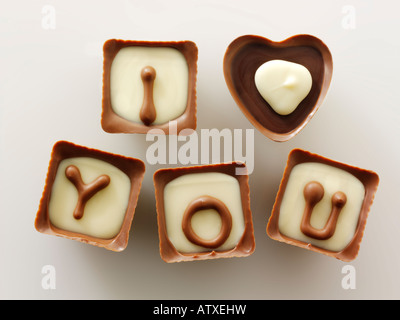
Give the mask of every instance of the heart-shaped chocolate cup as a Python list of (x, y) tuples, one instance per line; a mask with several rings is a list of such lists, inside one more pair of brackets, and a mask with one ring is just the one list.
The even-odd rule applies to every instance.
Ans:
[[(333, 69), (332, 56), (327, 46), (319, 39), (310, 35), (296, 35), (280, 42), (275, 42), (263, 37), (252, 35), (245, 35), (236, 39), (228, 46), (224, 58), (224, 75), (229, 90), (236, 103), (251, 123), (264, 135), (275, 141), (281, 142), (286, 141), (298, 134), (311, 119), (322, 103), (326, 95), (331, 81)], [(292, 113), (288, 115), (278, 115), (263, 98), (257, 89), (254, 78), (257, 69), (264, 63), (274, 59), (284, 60), (302, 65), (308, 69), (312, 77), (312, 87), (310, 92)]]

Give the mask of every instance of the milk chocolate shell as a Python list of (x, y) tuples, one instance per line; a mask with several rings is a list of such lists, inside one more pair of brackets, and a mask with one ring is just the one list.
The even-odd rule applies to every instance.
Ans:
[[(247, 170), (244, 163), (225, 163), (181, 168), (160, 169), (154, 173), (154, 179), (161, 258), (168, 263), (184, 261), (193, 261), (209, 259), (237, 257), (244, 257), (252, 254), (255, 248), (255, 243), (250, 205), (248, 178), (247, 174), (236, 175), (237, 170)], [(199, 210), (215, 209), (221, 217), (221, 228), (218, 236), (212, 239), (206, 240), (196, 234), (191, 227), (192, 216)], [(224, 183), (220, 185), (221, 181), (210, 179), (202, 180), (195, 183), (189, 179), (180, 184), (176, 184), (171, 188), (175, 188), (173, 192), (166, 191), (169, 185), (186, 178), (197, 176), (204, 177), (204, 174), (208, 176), (215, 174), (223, 178)], [(182, 250), (180, 244), (187, 243), (195, 250)], [(166, 203), (179, 203), (173, 210)], [(227, 239), (230, 243), (228, 248), (224, 249), (222, 247)], [(195, 188), (197, 191), (195, 196), (191, 193)], [(207, 223), (207, 227), (212, 226)], [(231, 188), (232, 184), (236, 186)], [(222, 196), (221, 192), (226, 194)]]
[[(103, 130), (109, 133), (146, 133), (152, 129), (157, 129), (162, 130), (165, 134), (169, 134), (169, 121), (176, 121), (178, 133), (183, 129), (196, 129), (196, 83), (198, 50), (196, 44), (190, 41), (167, 42), (157, 41), (137, 41), (110, 39), (105, 42), (103, 49), (104, 56), (103, 69), (103, 89), (102, 112), (101, 123)], [(143, 82), (144, 92), (138, 92), (143, 90), (138, 88), (133, 89), (133, 96), (139, 96), (143, 94), (142, 105), (140, 113), (140, 118), (135, 121), (117, 112), (112, 103), (111, 74), (113, 63), (118, 53), (124, 48), (131, 48), (172, 49), (182, 55), (187, 64), (187, 86), (180, 88), (183, 92), (187, 91), (187, 97), (183, 104), (183, 113), (161, 123), (155, 122), (157, 114), (157, 105), (153, 99), (153, 91), (157, 87), (163, 92), (168, 94), (173, 104), (175, 91), (165, 89), (171, 84), (175, 83), (174, 78), (170, 79), (167, 75), (160, 76), (159, 70), (153, 68), (148, 56), (144, 55), (146, 62), (141, 71), (140, 70), (133, 75)], [(134, 87), (129, 80), (133, 74), (128, 73), (121, 76), (121, 82), (129, 88)], [(167, 55), (160, 54), (156, 60), (165, 59), (163, 66), (169, 66)], [(128, 66), (134, 63), (140, 63), (140, 59), (135, 56), (127, 64)], [(132, 109), (131, 104), (125, 104), (124, 110)], [(174, 77), (177, 73), (172, 69), (169, 77)], [(156, 81), (162, 83), (157, 86)], [(168, 110), (172, 108), (165, 108), (162, 110)], [(164, 101), (163, 97), (159, 98)]]
[[(375, 172), (338, 162), (301, 149), (295, 149), (290, 152), (287, 163), (267, 227), (267, 233), (272, 239), (323, 254), (344, 261), (352, 261), (357, 257), (371, 206), (379, 183), (379, 177)], [(311, 225), (310, 216), (314, 214), (318, 216), (323, 227), (318, 228)], [(342, 241), (340, 250), (335, 250), (330, 246), (338, 244), (337, 239)], [(321, 206), (317, 209), (316, 205), (321, 201), (322, 197), (325, 197)], [(328, 174), (322, 168), (330, 169), (332, 174)], [(300, 165), (307, 170), (303, 171), (298, 170)], [(282, 214), (286, 217), (280, 222)], [(328, 246), (327, 241), (331, 241)], [(286, 227), (290, 224), (290, 228)]]
[[(255, 35), (245, 35), (234, 40), (228, 47), (225, 54), (223, 67), (226, 83), (232, 96), (240, 109), (252, 124), (263, 134), (274, 141), (282, 142), (291, 139), (301, 131), (314, 115), (322, 103), (327, 93), (331, 80), (333, 68), (332, 57), (328, 47), (319, 39), (310, 35), (296, 35), (282, 41), (277, 42)], [(270, 60), (282, 60), (302, 65), (307, 68), (312, 77), (312, 87), (308, 94), (291, 114), (283, 115), (276, 113), (258, 91), (254, 80), (257, 69), (262, 65)]]
[[(145, 170), (144, 164), (141, 160), (127, 157), (81, 146), (65, 141), (59, 141), (53, 147), (44, 189), (35, 221), (35, 229), (42, 233), (79, 241), (117, 252), (124, 250), (128, 243), (129, 234)], [(111, 225), (114, 226), (111, 236), (102, 237), (95, 235), (98, 230), (101, 221), (101, 228), (108, 232)], [(88, 173), (92, 176), (89, 181), (83, 182), (81, 177)], [(62, 222), (55, 223), (51, 218), (55, 216), (63, 218)], [(60, 186), (57, 181), (62, 181), (64, 189), (58, 189), (54, 186)], [(117, 214), (119, 221), (109, 223)], [(52, 202), (57, 203), (57, 207), (52, 207)], [(77, 165), (67, 165), (73, 161)], [(74, 228), (69, 228), (71, 220)], [(73, 196), (76, 192), (78, 197)]]

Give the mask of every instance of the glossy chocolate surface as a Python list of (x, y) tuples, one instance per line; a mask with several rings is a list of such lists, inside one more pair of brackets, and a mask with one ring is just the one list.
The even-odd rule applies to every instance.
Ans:
[[(250, 206), (250, 193), (248, 181), (248, 175), (236, 175), (235, 173), (237, 168), (245, 169), (245, 164), (241, 163), (225, 163), (223, 164), (216, 164), (200, 166), (166, 169), (160, 169), (154, 173), (154, 179), (158, 226), (160, 247), (160, 254), (163, 260), (167, 262), (172, 262), (189, 261), (221, 258), (238, 257), (244, 257), (250, 255), (255, 249), (255, 243), (251, 211)], [(169, 239), (166, 227), (166, 220), (164, 206), (164, 189), (167, 184), (178, 177), (188, 174), (197, 173), (206, 173), (209, 172), (217, 172), (226, 174), (231, 176), (238, 180), (240, 188), (240, 194), (244, 219), (245, 228), (240, 240), (233, 249), (225, 251), (218, 251), (214, 250), (216, 243), (206, 243), (210, 249), (206, 252), (192, 253), (186, 253), (178, 252)], [(195, 206), (206, 207), (213, 207), (218, 209), (223, 221), (221, 231), (216, 240), (224, 239), (231, 226), (231, 221), (226, 216), (224, 205), (209, 199), (199, 204), (194, 204)], [(187, 213), (192, 215), (192, 208), (188, 208)], [(184, 229), (187, 224), (184, 218), (182, 222)], [(200, 201), (205, 200), (202, 196)], [(199, 244), (205, 241), (200, 240)]]
[(183, 128), (196, 129), (196, 86), (197, 68), (198, 50), (196, 44), (190, 41), (171, 42), (149, 41), (134, 41), (111, 39), (105, 42), (103, 49), (104, 58), (103, 67), (103, 89), (102, 112), (101, 124), (104, 131), (111, 133), (146, 133), (151, 129), (160, 129), (167, 135), (169, 132), (168, 122), (161, 124), (152, 124), (155, 118), (155, 109), (149, 96), (152, 91), (152, 82), (156, 76), (156, 69), (153, 77), (142, 78), (145, 85), (145, 99), (141, 118), (143, 122), (139, 123), (128, 120), (117, 114), (113, 109), (111, 103), (111, 98), (110, 79), (112, 62), (117, 54), (122, 48), (134, 46), (143, 47), (167, 47), (176, 49), (183, 54), (187, 62), (189, 74), (187, 105), (183, 114), (174, 120), (177, 122), (177, 126), (178, 134)]
[[(310, 120), (321, 104), (328, 90), (332, 75), (333, 64), (330, 52), (326, 45), (319, 39), (310, 35), (297, 35), (280, 42), (275, 42), (259, 36), (247, 35), (235, 39), (227, 48), (224, 59), (224, 74), (227, 85), (234, 99), (241, 110), (253, 125), (266, 136), (276, 141), (287, 141), (299, 133)], [(276, 59), (283, 60), (303, 65), (312, 75), (312, 89), (292, 114), (282, 116), (276, 113), (260, 94), (256, 87), (254, 77), (257, 70), (264, 63)]]
[[(273, 239), (327, 255), (343, 261), (351, 261), (355, 259), (358, 254), (367, 219), (379, 182), (379, 177), (375, 172), (344, 164), (301, 149), (295, 149), (290, 152), (287, 163), (267, 227), (267, 234)], [(355, 176), (364, 185), (365, 193), (364, 199), (362, 203), (357, 225), (354, 235), (351, 241), (343, 250), (336, 252), (324, 249), (312, 244), (297, 240), (284, 235), (279, 231), (279, 217), (281, 205), (292, 169), (297, 165), (306, 162), (312, 162), (324, 164), (341, 169)], [(318, 239), (321, 235), (321, 239), (325, 239), (329, 236), (329, 232), (334, 232), (333, 222), (328, 221), (325, 228), (326, 234), (322, 235), (318, 233), (319, 230), (314, 230), (307, 222), (302, 226), (304, 231), (309, 232), (309, 236)], [(332, 197), (332, 211), (340, 209), (345, 206), (346, 200), (346, 196), (339, 192)], [(315, 189), (310, 191), (305, 188), (305, 192), (306, 204), (310, 193), (313, 193), (314, 201), (318, 201), (323, 195), (318, 195), (319, 191)], [(334, 220), (337, 213), (332, 212), (330, 218)], [(302, 221), (307, 221), (307, 207), (304, 213), (306, 219)], [(308, 203), (313, 202), (309, 198)]]
[[(182, 228), (185, 235), (189, 241), (200, 246), (213, 249), (217, 248), (223, 244), (228, 238), (232, 228), (232, 217), (228, 209), (224, 203), (216, 198), (208, 196), (203, 196), (192, 201), (187, 208), (183, 216), (182, 223)], [(198, 236), (193, 230), (191, 224), (191, 220), (194, 214), (200, 210), (204, 210), (206, 209), (215, 209), (220, 216), (222, 223), (221, 229), (219, 233), (215, 238), (210, 240), (206, 240)]]
[(73, 165), (71, 165), (66, 168), (65, 173), (66, 177), (73, 183), (75, 187), (78, 192), (78, 201), (75, 209), (73, 215), (75, 219), (81, 219), (84, 214), (84, 208), (89, 199), (91, 198), (98, 192), (109, 185), (110, 181), (110, 177), (107, 175), (102, 175), (90, 183), (85, 184), (82, 179), (79, 168)]
[(335, 231), (337, 223), (338, 218), (342, 209), (346, 203), (347, 197), (343, 192), (339, 191), (335, 193), (332, 197), (332, 209), (328, 219), (323, 229), (318, 229), (314, 228), (311, 224), (311, 217), (314, 207), (320, 202), (323, 197), (324, 193), (324, 188), (320, 183), (315, 181), (311, 181), (305, 186), (303, 191), (306, 204), (300, 228), (303, 233), (308, 236), (315, 239), (325, 240), (331, 238)]
[[(87, 243), (114, 251), (121, 251), (125, 249), (128, 243), (129, 234), (145, 170), (144, 164), (141, 160), (127, 157), (81, 146), (65, 141), (59, 141), (53, 147), (44, 189), (35, 221), (35, 228), (40, 232), (45, 234), (54, 235)], [(114, 166), (122, 171), (129, 177), (131, 185), (127, 207), (122, 226), (118, 234), (114, 237), (110, 239), (99, 238), (58, 228), (52, 224), (49, 218), (49, 205), (53, 184), (57, 174), (58, 167), (61, 161), (65, 159), (75, 157), (89, 157), (104, 161)], [(77, 171), (74, 169), (71, 175), (70, 168), (66, 174), (71, 176), (76, 178)], [(106, 185), (108, 179), (104, 176), (100, 178), (100, 184)], [(78, 217), (83, 212), (78, 212)], [(99, 187), (95, 185), (95, 189)], [(104, 182), (101, 181), (105, 178)]]

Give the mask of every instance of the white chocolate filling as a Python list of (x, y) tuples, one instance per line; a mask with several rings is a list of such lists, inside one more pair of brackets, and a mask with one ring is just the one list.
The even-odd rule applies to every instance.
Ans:
[[(232, 217), (232, 227), (231, 232), (225, 243), (214, 250), (218, 251), (229, 250), (234, 248), (238, 243), (244, 232), (244, 216), (242, 208), (240, 188), (238, 180), (232, 176), (222, 173), (196, 173), (183, 175), (173, 180), (166, 185), (164, 191), (164, 207), (167, 233), (169, 239), (178, 252), (187, 253), (210, 251), (211, 250), (194, 244), (187, 239), (182, 229), (182, 219), (185, 211), (190, 202), (199, 197), (206, 195), (216, 198), (223, 202), (229, 210)], [(219, 214), (213, 209), (207, 210), (200, 210), (194, 214), (191, 220), (192, 227), (198, 236), (206, 240), (213, 239), (219, 233), (222, 223)]]
[[(110, 239), (117, 235), (121, 228), (126, 212), (128, 204), (131, 185), (129, 177), (119, 169), (109, 163), (93, 158), (83, 157), (65, 159), (60, 162), (52, 189), (49, 205), (49, 217), (52, 224), (60, 229), (105, 239)], [(75, 219), (73, 214), (78, 198), (78, 191), (71, 181), (65, 176), (65, 170), (70, 165), (75, 165), (79, 170), (84, 184), (89, 183), (104, 174), (110, 176), (110, 182), (108, 186), (98, 192), (86, 203), (82, 219)]]
[(177, 118), (184, 113), (187, 105), (189, 76), (187, 61), (181, 52), (174, 48), (166, 47), (148, 47), (133, 46), (123, 48), (117, 53), (112, 63), (110, 78), (111, 105), (115, 113), (128, 120), (135, 122), (141, 123), (140, 112), (143, 103), (144, 95), (144, 88), (141, 76), (141, 72), (144, 67), (149, 66), (154, 67), (156, 74), (153, 90), (153, 98), (156, 111), (156, 118), (153, 124), (162, 124)]
[[(325, 164), (308, 162), (296, 165), (292, 170), (282, 199), (279, 216), (279, 228), (280, 232), (290, 238), (312, 244), (325, 249), (337, 252), (343, 250), (350, 242), (355, 234), (360, 212), (365, 195), (365, 189), (360, 180), (348, 172)], [(327, 221), (332, 209), (331, 200), (333, 194), (338, 191), (344, 192), (347, 197), (347, 201), (344, 207), (342, 208), (337, 221), (335, 232), (331, 238), (324, 240), (319, 240), (306, 236), (301, 232), (300, 227), (305, 207), (305, 201), (303, 192), (305, 185), (312, 181), (316, 181), (322, 184), (324, 191), (324, 195), (322, 199), (313, 209), (310, 222), (311, 226), (317, 229), (323, 229)]]
[(261, 95), (268, 103), (274, 111), (281, 115), (287, 115), (293, 112), (309, 93), (312, 86), (312, 77), (307, 68), (300, 64), (290, 62), (282, 60), (271, 60), (261, 65), (257, 70), (255, 74), (255, 84), (257, 89)]
[(193, 216), (191, 220), (193, 231), (201, 238), (205, 240), (211, 240), (215, 238), (219, 233), (222, 226), (222, 221), (220, 216), (216, 210), (210, 209), (202, 210), (196, 212)]

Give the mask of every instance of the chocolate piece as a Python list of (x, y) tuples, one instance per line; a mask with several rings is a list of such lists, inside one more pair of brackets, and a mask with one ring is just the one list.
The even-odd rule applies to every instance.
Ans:
[(273, 239), (327, 255), (343, 261), (353, 261), (358, 254), (367, 219), (379, 182), (379, 176), (374, 172), (334, 161), (321, 156), (299, 149), (295, 149), (290, 152), (288, 160), (267, 227), (267, 234)]
[(143, 82), (144, 90), (144, 96), (143, 103), (142, 107), (140, 111), (140, 117), (143, 123), (148, 126), (155, 121), (156, 117), (156, 110), (154, 104), (153, 97), (153, 93), (154, 81), (156, 76), (156, 72), (154, 68), (150, 66), (142, 68), (141, 77)]
[[(246, 170), (245, 163), (225, 163), (200, 166), (166, 169), (161, 169), (155, 172), (154, 179), (160, 247), (160, 255), (164, 261), (169, 262), (189, 261), (233, 257), (242, 257), (250, 255), (255, 250), (255, 243), (250, 205), (248, 175), (235, 175), (237, 167)], [(201, 229), (206, 230), (217, 229), (215, 234), (208, 235), (200, 234)], [(211, 220), (210, 215), (215, 220)]]
[(260, 94), (276, 113), (283, 115), (287, 115), (292, 113), (310, 92), (312, 85), (312, 77), (309, 71), (303, 65), (282, 60), (271, 60), (261, 65), (257, 70), (254, 78), (256, 87)]
[(307, 184), (304, 189), (304, 196), (306, 203), (305, 210), (303, 214), (303, 217), (300, 228), (303, 233), (308, 236), (317, 239), (324, 240), (328, 239), (333, 236), (336, 228), (337, 220), (339, 216), (341, 210), (347, 201), (347, 197), (344, 193), (339, 191), (333, 194), (332, 199), (332, 209), (327, 222), (324, 228), (319, 230), (313, 227), (310, 222), (312, 212), (316, 204), (321, 201), (324, 195), (324, 190), (322, 185), (319, 182), (313, 181)]
[(97, 192), (109, 185), (110, 181), (110, 177), (107, 175), (102, 175), (92, 182), (86, 185), (82, 180), (79, 168), (73, 165), (71, 165), (66, 168), (65, 173), (66, 177), (73, 183), (76, 188), (78, 192), (78, 201), (75, 209), (73, 215), (75, 219), (81, 219), (84, 213), (84, 208), (89, 199), (93, 197)]
[(198, 50), (196, 44), (190, 41), (170, 42), (131, 41), (112, 39), (105, 42), (103, 50), (104, 55), (102, 117), (101, 122), (103, 130), (110, 133), (146, 133), (151, 129), (161, 129), (164, 133), (169, 134), (168, 121), (176, 121), (178, 133), (184, 128), (196, 129), (196, 83)]
[(35, 221), (35, 228), (41, 233), (58, 236), (79, 241), (114, 251), (121, 251), (126, 248), (130, 230), (145, 170), (144, 163), (140, 160), (76, 145), (66, 141), (58, 141), (53, 148), (44, 189)]
[[(210, 248), (217, 248), (225, 242), (229, 236), (232, 228), (232, 217), (229, 210), (223, 202), (215, 198), (208, 196), (202, 196), (192, 201), (188, 206), (183, 216), (182, 223), (182, 229), (187, 239), (193, 243), (203, 247)], [(220, 216), (222, 221), (222, 225), (219, 233), (217, 237), (211, 240), (205, 240), (198, 236), (193, 230), (191, 224), (191, 220), (194, 214), (199, 211), (206, 209), (216, 209)]]
[[(224, 74), (227, 85), (233, 98), (241, 110), (251, 123), (263, 134), (273, 140), (281, 142), (289, 140), (301, 131), (310, 120), (322, 103), (327, 93), (331, 81), (333, 65), (330, 51), (322, 41), (310, 35), (297, 35), (280, 42), (275, 42), (259, 36), (247, 35), (235, 39), (227, 48), (224, 59)], [(312, 86), (310, 91), (307, 95), (291, 113), (284, 115), (277, 113), (262, 96), (257, 88), (255, 81), (255, 75), (260, 66), (271, 60), (282, 60), (302, 65), (310, 72), (312, 79)]]

